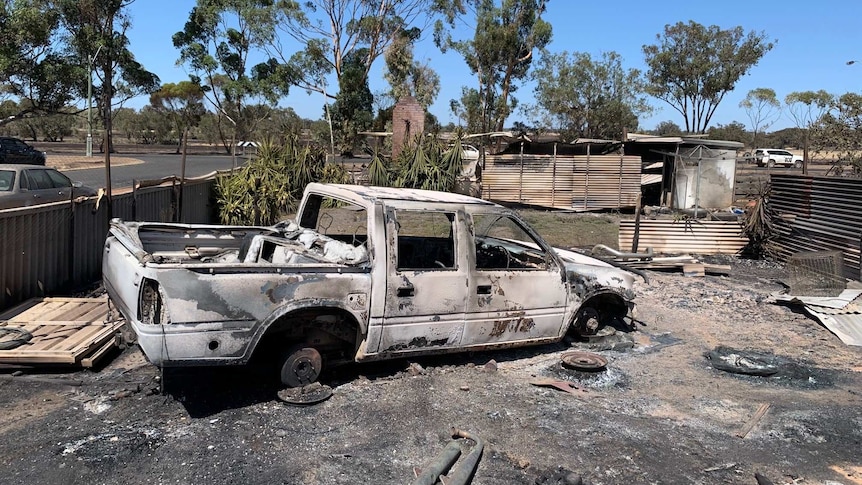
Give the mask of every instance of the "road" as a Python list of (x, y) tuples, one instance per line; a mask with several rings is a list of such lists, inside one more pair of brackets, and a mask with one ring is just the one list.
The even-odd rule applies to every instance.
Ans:
[[(173, 175), (179, 176), (180, 172), (181, 157), (177, 155), (151, 155), (143, 154), (134, 157), (146, 162), (141, 164), (111, 166), (112, 190), (132, 186), (135, 180), (155, 179)], [(186, 177), (196, 177), (218, 170), (229, 170), (232, 166), (232, 160), (230, 156), (211, 155), (188, 155), (186, 163)], [(65, 171), (72, 180), (81, 182), (85, 185), (93, 187), (103, 187), (105, 183), (105, 167)], [(237, 165), (241, 165), (246, 160), (237, 156)]]

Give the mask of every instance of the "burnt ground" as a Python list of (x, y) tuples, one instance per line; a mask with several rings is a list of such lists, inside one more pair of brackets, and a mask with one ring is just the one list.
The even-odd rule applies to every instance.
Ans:
[[(488, 442), (473, 484), (575, 484), (574, 474), (593, 484), (690, 483), (755, 483), (756, 472), (776, 483), (829, 484), (862, 484), (862, 349), (848, 346), (796, 309), (767, 302), (770, 293), (783, 288), (775, 279), (782, 269), (769, 263), (734, 259), (731, 277), (684, 278), (680, 273), (650, 273), (650, 284), (638, 283), (638, 331), (617, 336), (617, 349), (600, 352), (610, 361), (606, 372), (582, 373), (562, 369), (558, 360), (569, 344), (341, 367), (324, 376), (334, 393), (328, 401), (301, 408), (280, 402), (264, 371), (252, 368), (183, 370), (166, 373), (160, 383), (158, 370), (145, 362), (137, 348), (126, 349), (97, 371), (29, 370), (14, 378), (7, 369), (0, 374), (0, 483), (79, 483), (410, 484), (414, 467), (422, 467), (448, 443), (453, 425), (476, 434)], [(704, 354), (720, 346), (772, 356), (781, 370), (768, 378), (734, 374), (713, 369)], [(575, 395), (529, 384), (536, 376), (570, 380), (588, 391)], [(770, 407), (745, 438), (736, 436), (764, 403)]]

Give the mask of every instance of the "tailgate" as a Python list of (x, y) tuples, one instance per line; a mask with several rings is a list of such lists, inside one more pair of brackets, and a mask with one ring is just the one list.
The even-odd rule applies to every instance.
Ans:
[(103, 283), (112, 300), (127, 320), (137, 320), (137, 311), (140, 285), (143, 266), (130, 250), (119, 241), (115, 235), (109, 234), (104, 247), (102, 266)]

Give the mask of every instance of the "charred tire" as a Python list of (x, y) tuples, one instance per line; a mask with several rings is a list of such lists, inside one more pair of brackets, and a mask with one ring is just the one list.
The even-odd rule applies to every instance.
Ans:
[(301, 387), (317, 381), (323, 368), (323, 360), (321, 355), (316, 348), (301, 344), (292, 346), (284, 353), (280, 363), (280, 377), (282, 384), (288, 387)]

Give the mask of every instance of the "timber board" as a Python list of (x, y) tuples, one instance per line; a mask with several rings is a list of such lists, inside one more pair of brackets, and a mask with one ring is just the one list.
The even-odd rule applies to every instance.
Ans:
[(0, 315), (0, 327), (19, 327), (31, 333), (32, 337), (30, 341), (16, 348), (8, 350), (0, 350), (0, 363), (13, 364), (46, 364), (89, 365), (102, 356), (113, 343), (114, 335), (122, 324), (122, 320), (108, 320), (108, 299), (103, 298), (37, 298), (26, 301)]

